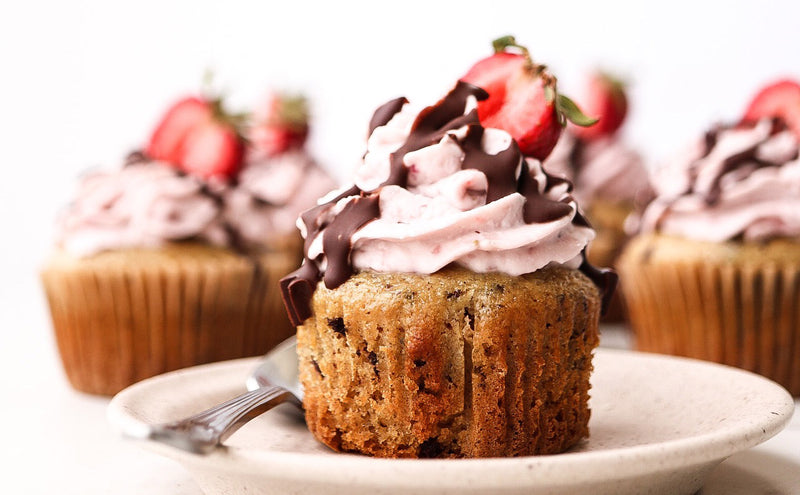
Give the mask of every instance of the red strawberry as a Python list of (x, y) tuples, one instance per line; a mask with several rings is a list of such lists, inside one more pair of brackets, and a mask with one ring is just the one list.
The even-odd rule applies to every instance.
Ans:
[(750, 103), (742, 119), (742, 123), (753, 122), (765, 118), (771, 118), (778, 117), (784, 120), (789, 129), (800, 139), (800, 85), (795, 81), (786, 79), (778, 81), (767, 86), (760, 91)]
[(489, 98), (477, 104), (479, 119), (484, 126), (504, 129), (516, 140), (523, 154), (542, 160), (550, 154), (568, 120), (580, 125), (590, 125), (597, 121), (584, 116), (570, 99), (556, 92), (556, 78), (549, 74), (545, 66), (533, 64), (527, 49), (517, 44), (512, 35), (493, 41), (495, 54), (476, 63), (461, 80), (481, 87), (489, 93)]
[(170, 107), (162, 118), (152, 135), (145, 153), (152, 159), (175, 163), (179, 162), (182, 147), (186, 138), (194, 128), (210, 120), (213, 114), (212, 107), (207, 101), (197, 97), (187, 97), (177, 102)]
[(196, 127), (185, 139), (178, 162), (184, 171), (206, 178), (214, 176), (231, 177), (235, 175), (241, 165), (244, 148), (242, 140), (233, 127), (215, 120), (210, 120), (206, 124)]
[(242, 162), (243, 148), (243, 141), (234, 123), (234, 118), (223, 113), (221, 100), (213, 100), (195, 97), (181, 99), (167, 110), (153, 133), (146, 149), (146, 153), (150, 158), (167, 162), (179, 169), (206, 178), (213, 176), (232, 177), (238, 170)]
[(307, 100), (301, 95), (293, 96), (277, 93), (269, 96), (263, 108), (255, 114), (254, 119), (256, 123), (251, 129), (248, 136), (253, 148), (269, 156), (276, 155), (291, 149), (302, 148), (307, 138), (309, 130), (309, 120)]
[(594, 125), (587, 127), (581, 127), (575, 126), (572, 130), (577, 136), (587, 141), (614, 134), (621, 126), (626, 116), (628, 108), (628, 103), (624, 83), (603, 72), (596, 72), (588, 79), (583, 98), (580, 101), (582, 110), (588, 115), (598, 118), (598, 122)]

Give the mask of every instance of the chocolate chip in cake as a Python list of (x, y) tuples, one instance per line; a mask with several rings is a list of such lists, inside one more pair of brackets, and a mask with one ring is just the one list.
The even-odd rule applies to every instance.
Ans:
[(451, 300), (451, 299), (455, 299), (463, 295), (463, 291), (459, 289), (455, 290), (446, 294), (446, 299)]
[(370, 351), (367, 357), (368, 360), (373, 367), (373, 368), (375, 375), (379, 377), (379, 371), (377, 366), (378, 360), (377, 354), (373, 351)]
[(345, 336), (347, 331), (342, 318), (338, 317), (339, 318), (328, 318), (327, 321), (329, 327), (335, 332), (340, 335)]
[(437, 458), (444, 452), (444, 448), (439, 441), (435, 438), (431, 437), (426, 440), (420, 445), (418, 453), (419, 458)]
[(320, 375), (324, 380), (325, 376), (322, 372), (317, 361), (313, 359), (311, 361), (314, 368), (319, 375)]

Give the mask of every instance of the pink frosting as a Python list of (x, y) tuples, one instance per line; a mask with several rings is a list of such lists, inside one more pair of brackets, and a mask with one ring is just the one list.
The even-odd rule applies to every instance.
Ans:
[(56, 225), (56, 242), (66, 251), (77, 256), (89, 256), (102, 251), (138, 247), (158, 247), (173, 241), (196, 240), (218, 246), (256, 251), (267, 247), (273, 238), (295, 233), (295, 221), (300, 212), (313, 205), (316, 198), (333, 187), (333, 182), (303, 151), (291, 151), (270, 159), (246, 163), (235, 185), (214, 181), (207, 182), (192, 175), (181, 175), (168, 165), (156, 162), (141, 162), (112, 171), (91, 172), (81, 179), (75, 201), (62, 212)]
[(223, 194), (225, 219), (238, 233), (242, 242), (251, 247), (267, 245), (276, 234), (295, 234), (297, 217), (301, 212), (315, 204), (316, 199), (337, 186), (332, 178), (318, 166), (304, 150), (293, 150), (271, 157), (249, 161), (239, 175), (237, 187), (228, 188)]
[(544, 167), (548, 172), (564, 177), (573, 182), (575, 189), (573, 194), (580, 204), (589, 206), (595, 199), (601, 199), (618, 202), (645, 203), (652, 197), (649, 175), (640, 154), (624, 143), (618, 134), (587, 142), (580, 141), (566, 131), (549, 157), (545, 160)]
[(748, 240), (763, 240), (778, 237), (800, 237), (800, 143), (791, 131), (773, 132), (773, 123), (767, 119), (750, 128), (724, 128), (708, 135), (716, 137), (710, 147), (703, 139), (695, 143), (664, 168), (657, 171), (654, 182), (658, 196), (647, 208), (642, 218), (641, 229), (646, 232), (655, 231), (700, 240), (719, 242), (739, 237)]
[[(569, 213), (551, 221), (526, 223), (523, 214), (526, 198), (515, 192), (487, 203), (488, 180), (484, 173), (476, 169), (461, 169), (464, 157), (463, 144), (467, 130), (466, 126), (447, 133), (439, 142), (405, 154), (403, 163), (408, 170), (408, 186), (386, 185), (378, 189), (380, 216), (352, 234), (351, 262), (354, 268), (390, 272), (432, 273), (452, 262), (479, 272), (499, 271), (515, 275), (530, 273), (550, 264), (562, 264), (575, 268), (581, 264), (583, 249), (594, 236), (593, 229), (572, 223), (578, 210), (566, 182), (554, 183), (543, 171), (538, 160), (520, 158), (519, 171), (525, 159), (532, 178), (537, 181), (541, 194), (551, 200), (569, 204)], [(373, 190), (387, 179), (391, 170), (390, 157), (407, 139), (418, 112), (407, 103), (388, 123), (375, 129), (368, 141), (367, 152), (355, 175), (355, 184), (362, 190)], [(481, 145), (484, 152), (495, 155), (515, 145), (509, 133), (496, 129), (485, 129)], [(357, 196), (345, 196), (315, 221), (324, 225), (334, 218)], [(324, 259), (323, 230), (310, 244), (307, 254), (309, 259)], [(465, 115), (474, 107), (474, 97), (464, 110)], [(307, 225), (300, 228), (308, 233)]]
[(57, 243), (67, 251), (78, 256), (88, 256), (104, 250), (135, 247), (157, 247), (169, 241), (195, 238), (217, 245), (227, 245), (229, 239), (220, 217), (220, 210), (214, 198), (204, 192), (204, 182), (191, 176), (180, 176), (168, 165), (153, 162), (131, 165), (114, 172), (98, 171), (87, 174), (80, 181), (77, 198), (61, 215), (57, 223)]

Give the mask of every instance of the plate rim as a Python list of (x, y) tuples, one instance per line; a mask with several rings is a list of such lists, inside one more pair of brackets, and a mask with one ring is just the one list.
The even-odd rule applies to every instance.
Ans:
[[(282, 452), (230, 446), (203, 457), (146, 440), (139, 441), (143, 447), (187, 464), (199, 466), (212, 463), (224, 466), (226, 471), (249, 472), (257, 465), (263, 474), (289, 479), (298, 477), (297, 468), (313, 462), (315, 477), (324, 477), (332, 483), (363, 482), (369, 480), (370, 476), (357, 476), (341, 468), (343, 458), (356, 469), (365, 467), (388, 475), (402, 465), (402, 475), (396, 479), (409, 487), (428, 485), (415, 482), (416, 476), (434, 472), (448, 479), (448, 487), (467, 486), (480, 488), (481, 480), (470, 475), (477, 465), (501, 474), (483, 482), (488, 486), (499, 488), (518, 486), (526, 480), (537, 481), (543, 470), (547, 471), (546, 485), (579, 484), (595, 480), (597, 476), (588, 474), (604, 467), (614, 467), (614, 479), (632, 477), (719, 462), (733, 454), (762, 443), (782, 430), (789, 422), (794, 412), (794, 399), (782, 386), (765, 377), (739, 368), (685, 357), (611, 348), (597, 348), (595, 353), (625, 359), (663, 360), (686, 365), (713, 368), (761, 382), (774, 402), (774, 411), (760, 423), (754, 422), (746, 428), (738, 423), (703, 434), (640, 445), (580, 452), (520, 457), (464, 459), (388, 459), (349, 454)], [(260, 356), (206, 364), (178, 370), (141, 381), (125, 389), (112, 398), (107, 410), (108, 421), (120, 432), (142, 425), (129, 405), (130, 399), (152, 387), (175, 379), (225, 368), (241, 367), (244, 376), (255, 367)], [(575, 470), (575, 462), (592, 469)], [(647, 467), (655, 460), (659, 460), (658, 469)]]

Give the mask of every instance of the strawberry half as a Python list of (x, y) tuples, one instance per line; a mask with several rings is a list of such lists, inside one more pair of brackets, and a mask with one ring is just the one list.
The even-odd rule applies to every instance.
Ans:
[(227, 177), (233, 177), (238, 171), (242, 162), (244, 148), (242, 140), (233, 127), (215, 120), (211, 120), (204, 124), (195, 128), (186, 138), (182, 147), (178, 162), (184, 171), (205, 178), (216, 176)]
[(765, 87), (752, 99), (745, 113), (741, 123), (750, 123), (765, 118), (781, 118), (800, 140), (800, 85), (794, 80), (780, 80)]
[(513, 36), (506, 36), (493, 41), (495, 53), (475, 64), (460, 80), (483, 88), (490, 95), (487, 99), (478, 103), (478, 116), (483, 126), (504, 129), (514, 138), (523, 154), (542, 160), (550, 154), (568, 120), (580, 126), (592, 125), (597, 120), (586, 117), (570, 99), (557, 93), (556, 78), (549, 74), (545, 66), (534, 64), (526, 48), (517, 44)]
[(243, 141), (234, 122), (235, 118), (224, 113), (221, 100), (189, 97), (180, 100), (170, 107), (160, 121), (152, 135), (146, 148), (146, 155), (152, 159), (166, 162), (185, 172), (207, 178), (214, 176), (232, 177), (241, 166), (244, 147)]
[(598, 122), (594, 125), (587, 127), (581, 127), (577, 126), (572, 129), (573, 133), (582, 139), (588, 141), (612, 135), (621, 127), (627, 114), (628, 104), (624, 83), (604, 72), (596, 72), (590, 76), (586, 84), (583, 97), (580, 101), (582, 110), (588, 115), (598, 118)]
[(197, 127), (211, 120), (213, 113), (212, 107), (206, 100), (196, 97), (187, 97), (173, 104), (164, 115), (153, 133), (146, 149), (146, 154), (153, 159), (174, 163), (178, 163), (183, 145), (188, 135)]
[(289, 150), (302, 148), (307, 138), (309, 131), (309, 119), (308, 104), (306, 98), (301, 95), (291, 95), (280, 93), (274, 93), (269, 96), (260, 110), (256, 111), (253, 120), (257, 123), (249, 130), (248, 139), (254, 149), (269, 156), (273, 156)]

